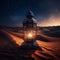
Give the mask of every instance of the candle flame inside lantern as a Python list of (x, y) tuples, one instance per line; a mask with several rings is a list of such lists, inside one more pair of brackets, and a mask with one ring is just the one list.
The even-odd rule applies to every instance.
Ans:
[(28, 38), (32, 38), (33, 36), (33, 34), (32, 33), (28, 33)]

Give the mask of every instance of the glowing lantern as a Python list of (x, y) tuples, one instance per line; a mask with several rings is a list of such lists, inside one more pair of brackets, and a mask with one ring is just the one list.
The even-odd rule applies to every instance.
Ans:
[[(21, 48), (24, 56), (24, 54), (27, 56), (31, 56), (31, 54), (33, 54), (38, 47), (38, 44), (36, 42), (37, 30), (37, 23), (33, 17), (33, 15), (31, 11), (29, 11), (27, 16), (26, 17), (26, 18), (23, 22), (23, 29), (24, 35), (23, 33), (24, 37), (24, 43), (23, 41)], [(39, 48), (41, 49), (40, 46)], [(27, 54), (27, 52), (28, 52), (28, 53)]]

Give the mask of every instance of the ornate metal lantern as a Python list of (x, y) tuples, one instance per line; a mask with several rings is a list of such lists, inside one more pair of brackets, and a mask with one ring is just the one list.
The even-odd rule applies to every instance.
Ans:
[[(23, 31), (24, 35), (23, 33), (24, 37), (24, 41), (21, 47), (22, 51), (20, 52), (24, 54), (22, 55), (31, 56), (31, 54), (33, 54), (38, 47), (38, 44), (36, 42), (37, 28), (37, 23), (35, 19), (34, 20), (33, 15), (31, 11), (29, 11), (27, 15), (25, 20), (23, 22)], [(40, 47), (40, 49), (41, 49), (41, 48)], [(25, 53), (26, 52), (28, 53)]]

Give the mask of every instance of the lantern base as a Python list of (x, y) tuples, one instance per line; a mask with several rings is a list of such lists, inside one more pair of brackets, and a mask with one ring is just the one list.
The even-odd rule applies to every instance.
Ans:
[(26, 43), (25, 41), (19, 49), (19, 53), (23, 56), (31, 56), (36, 50), (40, 49), (42, 52), (42, 50), (35, 41), (26, 41)]

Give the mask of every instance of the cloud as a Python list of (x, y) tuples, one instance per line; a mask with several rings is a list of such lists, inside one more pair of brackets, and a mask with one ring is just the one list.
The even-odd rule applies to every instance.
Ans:
[(38, 21), (38, 26), (60, 26), (60, 15), (51, 15), (50, 17), (46, 18), (39, 22)]

